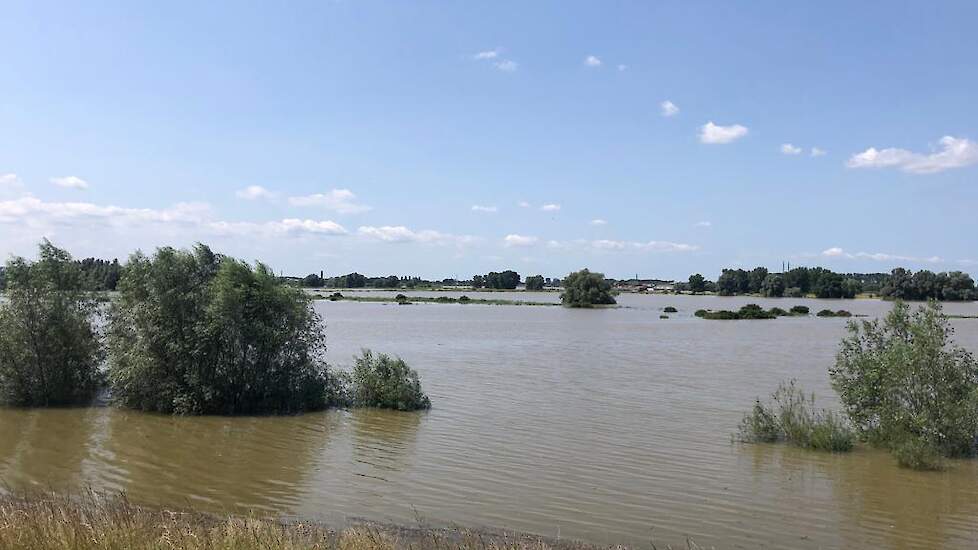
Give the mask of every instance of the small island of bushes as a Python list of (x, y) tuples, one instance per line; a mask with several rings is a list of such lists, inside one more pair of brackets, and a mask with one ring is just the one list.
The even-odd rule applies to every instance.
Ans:
[[(36, 263), (17, 257), (7, 263), (7, 300), (0, 305), (0, 404), (18, 406), (59, 406), (89, 403), (100, 389), (107, 388), (115, 405), (150, 412), (190, 415), (290, 414), (339, 406), (360, 406), (413, 410), (430, 408), (430, 399), (421, 391), (420, 378), (401, 360), (364, 350), (351, 374), (331, 370), (325, 361), (326, 339), (323, 321), (313, 309), (310, 298), (300, 289), (282, 283), (265, 264), (250, 264), (215, 253), (203, 244), (191, 251), (161, 248), (151, 257), (136, 252), (122, 271), (118, 296), (102, 309), (93, 295), (82, 290), (79, 268), (68, 253), (44, 241)], [(104, 315), (105, 325), (95, 323), (98, 315)]]
[(848, 336), (843, 339), (834, 366), (829, 369), (829, 376), (844, 408), (844, 416), (815, 408), (813, 396), (807, 396), (791, 382), (780, 386), (769, 403), (757, 402), (741, 423), (738, 439), (745, 442), (787, 442), (804, 447), (838, 452), (851, 450), (856, 440), (889, 450), (902, 466), (918, 469), (942, 469), (946, 458), (978, 457), (978, 364), (973, 355), (951, 341), (953, 331), (938, 302), (932, 302), (912, 312), (906, 304), (898, 301), (885, 319), (848, 323)]

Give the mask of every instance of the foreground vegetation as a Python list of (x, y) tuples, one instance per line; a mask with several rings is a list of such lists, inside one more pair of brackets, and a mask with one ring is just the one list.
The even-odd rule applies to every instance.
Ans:
[(862, 438), (871, 444), (892, 450), (902, 465), (918, 468), (940, 468), (942, 457), (974, 457), (978, 452), (978, 364), (973, 355), (952, 342), (953, 330), (938, 303), (932, 302), (911, 312), (909, 306), (898, 302), (884, 319), (849, 324), (849, 334), (842, 342), (835, 366), (830, 369), (831, 380), (854, 426)]
[(939, 304), (934, 301), (912, 312), (906, 304), (898, 302), (884, 319), (848, 323), (849, 334), (843, 340), (834, 366), (829, 369), (831, 381), (844, 407), (846, 419), (827, 411), (816, 411), (813, 397), (809, 400), (792, 382), (779, 388), (768, 405), (757, 402), (741, 423), (738, 438), (744, 442), (787, 441), (804, 447), (842, 451), (851, 449), (854, 436), (874, 446), (889, 449), (902, 466), (918, 469), (941, 469), (945, 458), (978, 456), (978, 363), (972, 355), (951, 340), (953, 331)]
[(0, 547), (27, 550), (207, 550), (225, 549), (248, 550), (298, 550), (302, 549), (333, 550), (564, 550), (593, 548), (573, 541), (556, 541), (535, 536), (433, 528), (422, 525), (412, 528), (360, 522), (338, 531), (317, 523), (295, 522), (286, 523), (258, 517), (222, 516), (138, 507), (121, 498), (104, 498), (90, 494), (78, 500), (56, 495), (0, 496)]
[(743, 442), (786, 442), (805, 448), (835, 452), (848, 452), (854, 447), (855, 434), (844, 418), (831, 411), (815, 408), (815, 394), (807, 395), (792, 382), (782, 383), (772, 395), (769, 403), (763, 403), (758, 399), (750, 413), (746, 414), (741, 423), (738, 433), (738, 439)]
[(19, 406), (66, 406), (90, 401), (102, 383), (102, 374), (98, 368), (104, 355), (93, 321), (97, 305), (90, 294), (83, 291), (85, 282), (79, 265), (65, 252), (44, 241), (40, 246), (38, 262), (30, 262), (19, 257), (11, 260), (6, 265), (7, 288), (6, 301), (0, 303), (0, 404)]
[[(7, 262), (8, 298), (0, 307), (0, 405), (49, 406), (87, 403), (106, 382), (116, 405), (146, 411), (177, 414), (285, 414), (348, 405), (414, 410), (428, 408), (431, 403), (421, 390), (419, 376), (402, 361), (382, 355), (376, 360), (365, 350), (352, 376), (330, 370), (325, 361), (325, 333), (322, 320), (313, 310), (310, 297), (300, 289), (282, 283), (269, 268), (260, 263), (254, 266), (216, 253), (201, 244), (191, 251), (160, 248), (151, 258), (137, 252), (130, 259), (119, 282), (119, 297), (101, 311), (91, 296), (81, 291), (80, 269), (67, 253), (44, 241), (36, 263), (18, 257)], [(102, 370), (103, 348), (95, 317), (105, 313), (107, 368)]]

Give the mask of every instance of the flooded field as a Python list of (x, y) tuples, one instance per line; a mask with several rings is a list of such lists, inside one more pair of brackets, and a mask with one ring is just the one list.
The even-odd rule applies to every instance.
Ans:
[[(239, 512), (252, 510), (336, 523), (353, 516), (412, 524), (421, 516), (431, 523), (511, 529), (596, 542), (647, 545), (652, 533), (658, 543), (682, 544), (685, 536), (719, 548), (954, 548), (978, 546), (978, 461), (956, 461), (947, 472), (925, 473), (899, 469), (888, 454), (861, 447), (847, 455), (818, 454), (784, 446), (731, 444), (741, 414), (785, 379), (795, 378), (826, 406), (837, 406), (826, 375), (845, 327), (845, 319), (788, 318), (766, 321), (705, 321), (691, 315), (697, 309), (735, 309), (749, 302), (786, 307), (798, 304), (876, 316), (888, 311), (890, 304), (871, 300), (838, 301), (626, 295), (618, 299), (624, 308), (587, 311), (550, 307), (316, 302), (326, 321), (332, 365), (344, 367), (362, 346), (399, 355), (420, 372), (434, 408), (422, 414), (362, 410), (263, 418), (175, 418), (109, 409), (0, 410), (0, 480), (11, 488), (98, 489), (124, 491), (136, 502)], [(957, 342), (978, 351), (978, 320), (954, 320)], [(978, 315), (975, 304), (947, 304), (947, 313)], [(515, 299), (558, 300), (554, 293), (520, 293)], [(680, 309), (668, 319), (658, 318), (667, 305)], [(461, 293), (404, 293), (460, 297)]]

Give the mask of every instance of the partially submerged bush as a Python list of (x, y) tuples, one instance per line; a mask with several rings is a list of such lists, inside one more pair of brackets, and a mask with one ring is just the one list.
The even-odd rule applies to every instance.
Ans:
[(310, 299), (302, 290), (281, 283), (269, 268), (259, 263), (254, 268), (238, 260), (217, 255), (204, 245), (198, 245), (193, 252), (162, 248), (151, 258), (138, 253), (132, 256), (120, 284), (120, 295), (111, 308), (108, 344), (111, 352), (109, 370), (113, 398), (121, 405), (141, 410), (182, 414), (233, 414), (288, 413), (319, 409), (329, 406), (331, 385), (324, 360), (326, 335), (320, 318), (312, 309)]
[(831, 310), (827, 309), (822, 309), (815, 315), (818, 317), (834, 317), (836, 313)]
[(797, 305), (790, 308), (790, 313), (797, 315), (808, 315), (810, 311), (809, 306)]
[(597, 305), (612, 305), (616, 303), (611, 285), (605, 278), (603, 274), (591, 272), (587, 269), (569, 274), (563, 281), (564, 290), (561, 294), (561, 301), (564, 306), (579, 308), (588, 308)]
[(663, 310), (664, 313), (677, 313), (678, 309), (672, 306), (666, 306)]
[(419, 375), (401, 359), (383, 354), (374, 355), (370, 350), (364, 349), (356, 359), (352, 375), (352, 403), (357, 406), (385, 408), (405, 411), (431, 408), (430, 400), (422, 390)]
[(849, 322), (849, 336), (843, 339), (834, 367), (830, 369), (830, 376), (850, 419), (862, 437), (872, 443), (896, 451), (902, 463), (912, 466), (930, 464), (928, 448), (938, 455), (946, 457), (971, 456), (978, 454), (978, 363), (970, 353), (954, 344), (951, 338), (953, 331), (938, 302), (931, 302), (912, 313), (906, 304), (898, 301), (884, 320)]
[(706, 317), (709, 312), (708, 310), (703, 309), (699, 309), (694, 312), (694, 316), (701, 318), (702, 318)]
[(0, 404), (18, 406), (59, 406), (83, 403), (92, 399), (102, 380), (99, 368), (103, 353), (93, 321), (98, 306), (92, 296), (82, 291), (83, 285), (81, 270), (66, 251), (57, 248), (46, 240), (39, 245), (39, 259), (35, 262), (15, 257), (6, 263), (6, 301), (0, 303)]
[(762, 442), (788, 442), (801, 447), (834, 452), (846, 452), (852, 449), (855, 438), (855, 434), (844, 419), (831, 411), (815, 409), (814, 395), (806, 396), (793, 381), (782, 383), (772, 395), (769, 403), (765, 404), (757, 400), (751, 412), (745, 415), (741, 423), (737, 436), (740, 441), (749, 443)]

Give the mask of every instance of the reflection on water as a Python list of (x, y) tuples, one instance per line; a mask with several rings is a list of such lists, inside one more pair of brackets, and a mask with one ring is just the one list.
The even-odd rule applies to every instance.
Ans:
[[(659, 543), (680, 546), (687, 534), (703, 545), (724, 548), (893, 548), (978, 547), (978, 461), (958, 461), (948, 472), (922, 473), (899, 469), (889, 454), (865, 448), (841, 456), (775, 445), (731, 445), (730, 438), (744, 410), (784, 379), (795, 378), (829, 407), (835, 404), (826, 373), (846, 324), (842, 319), (793, 318), (774, 321), (714, 322), (693, 318), (695, 308), (735, 309), (750, 299), (622, 296), (627, 309), (582, 311), (555, 308), (442, 305), (398, 306), (341, 302), (316, 303), (330, 324), (331, 362), (343, 365), (363, 346), (398, 354), (420, 371), (435, 408), (422, 414), (361, 410), (266, 418), (175, 418), (108, 409), (0, 410), (0, 481), (13, 487), (94, 488), (126, 491), (135, 501), (236, 512), (256, 509), (282, 515), (337, 521), (353, 516), (412, 523), (416, 511), (434, 522), (501, 527), (593, 541), (646, 545), (652, 528)], [(890, 306), (879, 302), (794, 300), (775, 302), (753, 299), (766, 306), (803, 304), (877, 316)], [(978, 321), (955, 321), (958, 341), (978, 350)], [(947, 308), (954, 313), (978, 313), (975, 304), (956, 304)], [(681, 309), (665, 321), (657, 316), (667, 304)]]

